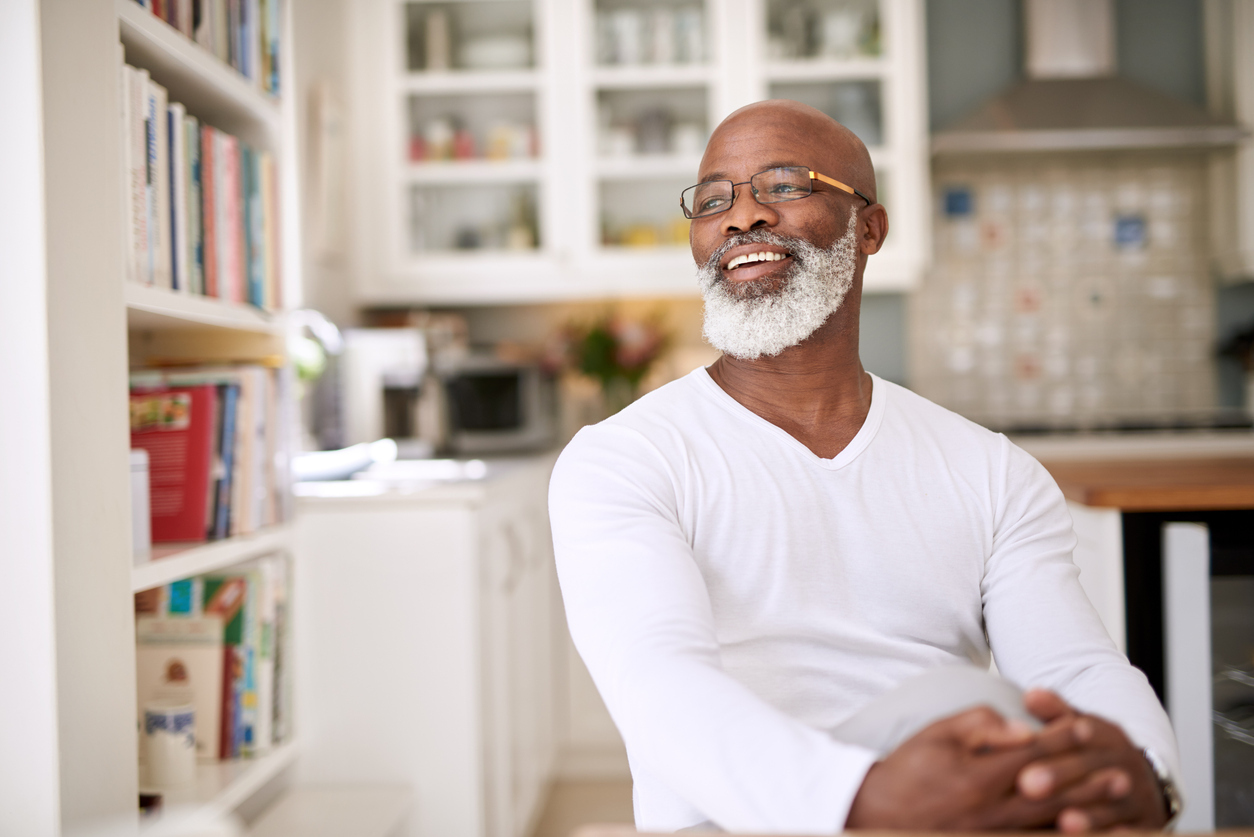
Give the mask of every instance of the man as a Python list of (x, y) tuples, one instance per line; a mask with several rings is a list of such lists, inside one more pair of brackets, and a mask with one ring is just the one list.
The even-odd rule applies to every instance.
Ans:
[[(555, 468), (549, 496), (555, 547), (571, 633), (626, 743), (633, 776), (637, 828), (668, 831), (702, 825), (743, 832), (835, 833), (843, 828), (964, 829), (1056, 826), (1071, 832), (1126, 826), (1161, 828), (1167, 816), (1162, 767), (1176, 763), (1171, 729), (1144, 677), (1117, 652), (1079, 586), (1071, 555), (1075, 540), (1062, 496), (1041, 465), (1006, 440), (863, 370), (857, 353), (862, 272), (889, 230), (866, 149), (850, 132), (820, 112), (795, 102), (770, 101), (737, 110), (715, 130), (702, 161), (698, 184), (682, 196), (706, 309), (705, 335), (723, 356), (574, 438)], [(982, 707), (936, 721), (885, 754), (841, 735), (841, 729), (863, 709), (903, 698), (892, 690), (919, 675), (961, 662), (988, 667), (991, 650), (1008, 681), (1055, 690), (1028, 692), (1025, 707), (1047, 725), (1037, 732)], [(926, 706), (931, 693), (905, 697)]]

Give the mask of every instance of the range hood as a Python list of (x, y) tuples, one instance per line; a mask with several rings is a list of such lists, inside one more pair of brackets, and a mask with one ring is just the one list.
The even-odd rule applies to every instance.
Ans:
[(974, 152), (1026, 152), (1148, 148), (1198, 148), (1232, 146), (1246, 136), (1243, 127), (1217, 118), (1200, 108), (1115, 74), (1113, 0), (1024, 0), (1027, 79), (990, 100), (965, 117), (933, 136), (932, 149), (935, 154)]

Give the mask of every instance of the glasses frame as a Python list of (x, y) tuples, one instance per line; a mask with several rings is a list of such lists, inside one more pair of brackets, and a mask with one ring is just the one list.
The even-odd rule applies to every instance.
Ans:
[[(853, 187), (803, 166), (777, 166), (755, 173), (749, 180), (737, 183), (729, 180), (717, 180), (705, 181), (686, 188), (681, 192), (680, 205), (686, 219), (693, 220), (710, 217), (731, 210), (736, 198), (736, 188), (740, 185), (752, 185), (753, 179), (763, 174), (781, 169), (805, 169), (808, 173), (811, 190), (805, 194), (773, 201), (762, 201), (758, 199), (756, 190), (754, 190), (754, 200), (764, 205), (800, 200), (813, 194), (812, 181), (817, 180), (850, 194), (862, 198), (868, 207), (872, 205), (873, 201)], [(732, 198), (725, 208), (697, 215), (691, 214), (684, 203), (684, 194), (697, 187), (725, 181), (731, 185)]]

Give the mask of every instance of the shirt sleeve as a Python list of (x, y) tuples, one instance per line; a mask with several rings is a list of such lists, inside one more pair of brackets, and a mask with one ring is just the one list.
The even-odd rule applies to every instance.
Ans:
[(657, 779), (702, 815), (690, 823), (636, 822), (639, 828), (679, 828), (707, 819), (732, 832), (836, 833), (842, 829), (853, 799), (875, 757), (871, 751), (838, 742), (767, 704), (723, 670), (707, 589), (679, 520), (680, 479), (663, 455), (636, 430), (611, 423), (583, 429), (558, 459), (550, 486), (550, 511), (557, 566), (571, 634), (626, 744), (633, 769)]
[(984, 618), (991, 648), (1000, 673), (1022, 688), (1043, 687), (1053, 690), (1078, 709), (1102, 717), (1120, 726), (1138, 747), (1151, 749), (1167, 763), (1174, 777), (1180, 776), (1176, 741), (1166, 714), (1143, 673), (1131, 665), (1111, 640), (1079, 582), (1079, 571), (1071, 557), (1077, 541), (1061, 490), (1041, 464), (1002, 437), (1003, 464), (994, 497), (992, 551), (986, 565), (982, 591)]

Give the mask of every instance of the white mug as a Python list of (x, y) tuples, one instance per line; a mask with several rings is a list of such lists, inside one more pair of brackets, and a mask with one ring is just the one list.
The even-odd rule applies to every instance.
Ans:
[(142, 734), (150, 784), (156, 786), (175, 786), (189, 783), (194, 780), (196, 763), (194, 709), (191, 703), (166, 700), (159, 700), (145, 704)]

